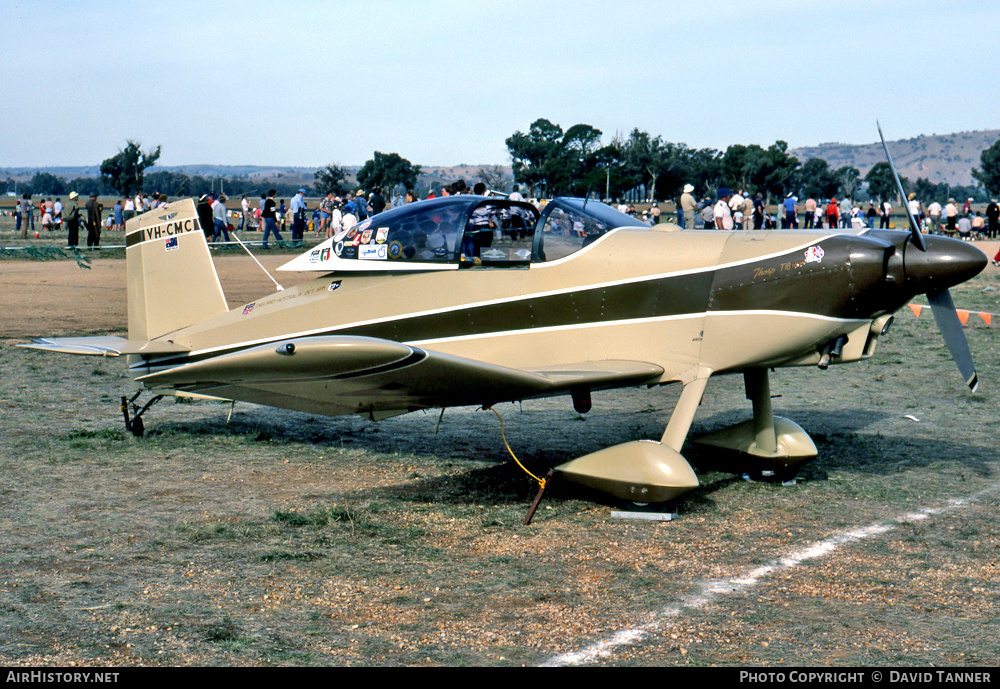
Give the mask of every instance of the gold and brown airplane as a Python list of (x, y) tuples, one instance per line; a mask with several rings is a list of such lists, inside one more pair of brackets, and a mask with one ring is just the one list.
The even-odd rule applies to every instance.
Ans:
[[(229, 310), (191, 199), (182, 200), (130, 220), (127, 226), (128, 338), (71, 338), (40, 340), (27, 346), (71, 353), (126, 357), (134, 385), (155, 395), (201, 395), (327, 415), (358, 414), (377, 419), (412, 411), (567, 395), (580, 413), (589, 410), (592, 390), (678, 383), (683, 389), (661, 439), (616, 445), (556, 467), (566, 477), (621, 498), (644, 502), (668, 501), (699, 484), (681, 450), (709, 378), (723, 374), (743, 374), (754, 418), (698, 441), (741, 454), (756, 471), (787, 478), (817, 454), (811, 439), (795, 422), (771, 414), (769, 368), (826, 365), (869, 358), (896, 311), (917, 294), (926, 294), (965, 381), (975, 390), (976, 374), (947, 288), (981, 272), (987, 258), (968, 243), (913, 231), (681, 231), (665, 223), (651, 228), (597, 201), (557, 198), (540, 212), (527, 203), (468, 194), (420, 202), (381, 213), (292, 260), (281, 269), (317, 271), (319, 277)], [(128, 428), (141, 435), (143, 412), (132, 397), (133, 419), (123, 404)]]

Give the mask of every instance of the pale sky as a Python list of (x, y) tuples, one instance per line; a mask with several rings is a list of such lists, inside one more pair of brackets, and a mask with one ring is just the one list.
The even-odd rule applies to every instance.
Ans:
[(995, 84), (1000, 56), (1000, 4), (981, 0), (711, 1), (532, 1), (372, 0), (247, 2), (111, 0), (0, 0), (4, 20), (0, 146), (0, 167), (96, 165), (134, 139), (146, 149), (162, 146), (161, 165), (203, 164), (300, 166), (361, 165), (377, 151), (394, 152), (421, 166), (510, 163), (504, 140), (541, 117), (567, 128), (581, 122), (602, 130), (605, 141), (636, 128), (694, 148), (787, 141), (791, 148), (835, 141), (854, 144), (877, 142), (877, 118), (888, 140), (1000, 127), (1000, 91)]

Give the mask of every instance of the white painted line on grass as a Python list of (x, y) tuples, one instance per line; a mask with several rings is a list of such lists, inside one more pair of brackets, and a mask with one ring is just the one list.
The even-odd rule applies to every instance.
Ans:
[(661, 629), (666, 622), (681, 616), (686, 610), (697, 610), (714, 603), (727, 596), (740, 595), (774, 573), (786, 571), (798, 567), (804, 563), (827, 556), (843, 546), (873, 538), (894, 530), (898, 525), (922, 520), (932, 516), (963, 508), (983, 496), (998, 491), (1000, 483), (966, 497), (949, 499), (944, 507), (920, 509), (900, 516), (893, 520), (837, 533), (822, 541), (780, 557), (775, 564), (755, 568), (744, 574), (721, 580), (706, 580), (696, 585), (696, 593), (653, 614), (654, 621), (620, 631), (579, 651), (562, 654), (542, 663), (545, 667), (582, 665), (611, 655), (620, 648), (638, 644)]

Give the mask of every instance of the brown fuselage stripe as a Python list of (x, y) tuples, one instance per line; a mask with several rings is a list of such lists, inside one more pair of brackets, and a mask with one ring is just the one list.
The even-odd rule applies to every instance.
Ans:
[[(693, 315), (715, 312), (765, 310), (807, 314), (838, 319), (866, 319), (901, 307), (909, 297), (884, 281), (884, 247), (857, 237), (837, 236), (823, 241), (823, 260), (807, 262), (796, 252), (720, 269), (584, 289), (551, 295), (519, 297), (500, 303), (456, 307), (445, 312), (401, 317), (388, 321), (356, 325), (334, 326), (321, 332), (273, 337), (273, 342), (313, 336), (352, 335), (407, 342), (488, 335), (494, 333)], [(158, 367), (190, 363), (263, 344), (259, 341), (188, 357), (176, 357), (154, 363)]]

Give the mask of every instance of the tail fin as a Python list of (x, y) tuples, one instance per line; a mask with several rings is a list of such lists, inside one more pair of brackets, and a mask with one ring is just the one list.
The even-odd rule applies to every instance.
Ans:
[(126, 250), (128, 298), (128, 332), (130, 340), (150, 340), (216, 315), (229, 311), (193, 201), (190, 197), (150, 211), (128, 221), (126, 228)]

